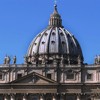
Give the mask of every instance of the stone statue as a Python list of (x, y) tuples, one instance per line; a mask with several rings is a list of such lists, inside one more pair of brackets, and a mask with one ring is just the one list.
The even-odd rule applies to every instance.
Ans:
[(62, 55), (61, 60), (61, 62), (59, 63), (64, 64), (64, 57)]
[(98, 57), (98, 64), (100, 64), (100, 54)]
[(35, 59), (36, 58), (32, 56), (31, 59), (32, 64), (35, 64), (36, 63)]
[(7, 56), (5, 56), (4, 60), (4, 64), (6, 64), (6, 62)]
[(27, 56), (28, 63), (30, 63), (32, 58), (32, 55), (28, 55), (30, 56)]
[(4, 64), (10, 64), (11, 59), (10, 58), (10, 57), (6, 55), (4, 60)]
[(42, 57), (42, 64), (45, 64), (45, 57)]
[(55, 65), (59, 64), (59, 60), (55, 57), (53, 57), (53, 64)]
[(98, 57), (96, 54), (95, 60), (95, 64), (100, 64), (100, 54)]
[(78, 59), (78, 64), (81, 64), (81, 58), (79, 54)]
[(13, 58), (13, 64), (16, 64), (16, 61), (17, 59), (15, 55)]
[(70, 63), (70, 57), (68, 56), (67, 60), (68, 58), (68, 63), (70, 66), (71, 61)]
[(6, 60), (6, 64), (10, 64), (10, 60), (11, 60), (9, 56), (7, 56)]
[(25, 64), (29, 63), (28, 62), (28, 56), (25, 55), (24, 60)]
[(95, 64), (98, 64), (98, 61), (97, 56), (96, 54), (95, 60)]

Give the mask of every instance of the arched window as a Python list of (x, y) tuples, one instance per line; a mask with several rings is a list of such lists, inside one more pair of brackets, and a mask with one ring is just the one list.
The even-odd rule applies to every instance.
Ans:
[(66, 75), (66, 79), (69, 80), (73, 80), (74, 78), (74, 73), (67, 73)]
[(51, 41), (52, 44), (56, 43), (54, 42), (56, 41)]
[(60, 35), (63, 36), (64, 35), (61, 31)]
[(75, 78), (75, 74), (71, 69), (67, 71), (66, 74), (66, 80), (74, 80)]
[(63, 40), (62, 43), (63, 47), (65, 44), (65, 42)]
[(34, 45), (37, 45), (37, 43), (34, 43)]
[(93, 78), (93, 74), (91, 73), (87, 73), (87, 80), (92, 80)]
[(18, 79), (22, 77), (22, 73), (18, 73), (17, 76)]
[(45, 36), (49, 35), (47, 34), (49, 33), (45, 33)]
[(4, 79), (3, 78), (3, 76), (1, 72), (0, 74), (0, 80)]
[(42, 44), (45, 44), (44, 40), (43, 42), (42, 40)]
[(53, 35), (55, 35), (54, 31), (52, 34)]

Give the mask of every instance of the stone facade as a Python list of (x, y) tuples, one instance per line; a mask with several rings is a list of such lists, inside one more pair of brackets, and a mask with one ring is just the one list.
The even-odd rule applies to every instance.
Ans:
[(24, 59), (25, 59), (25, 63), (23, 64), (16, 64), (16, 55), (13, 59), (13, 64), (10, 64), (10, 57), (8, 56), (5, 57), (3, 65), (0, 65), (0, 100), (100, 100), (100, 56), (96, 56), (95, 61), (96, 62), (92, 65), (84, 64), (84, 59), (83, 57), (81, 48), (78, 42), (74, 36), (67, 31), (66, 31), (62, 25), (62, 20), (57, 10), (57, 5), (55, 5), (53, 14), (51, 15), (48, 28), (37, 36), (32, 42), (30, 46), (27, 54)]
[(11, 64), (13, 65), (1, 65), (0, 68), (0, 91), (0, 99), (3, 100), (45, 100), (87, 100), (98, 100), (99, 96), (100, 88), (100, 65), (83, 65), (85, 64), (79, 65), (58, 65), (58, 64), (54, 66), (52, 65), (44, 65), (40, 66), (32, 65), (25, 64), (21, 65)]

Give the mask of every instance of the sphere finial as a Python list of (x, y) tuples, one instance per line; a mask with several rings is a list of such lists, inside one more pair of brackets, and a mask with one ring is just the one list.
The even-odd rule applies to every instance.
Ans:
[(56, 6), (57, 4), (57, 0), (55, 0), (54, 3)]

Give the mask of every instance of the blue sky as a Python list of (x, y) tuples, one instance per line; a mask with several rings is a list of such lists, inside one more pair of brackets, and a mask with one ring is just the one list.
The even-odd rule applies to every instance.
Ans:
[[(33, 38), (40, 32), (46, 28), (48, 24), (48, 21), (50, 17), (50, 15), (53, 11), (54, 0), (0, 0), (0, 64), (2, 64), (5, 56), (6, 54), (10, 56), (11, 58), (16, 55), (17, 57), (17, 63), (19, 64), (23, 63), (23, 57), (27, 52), (28, 47)], [(58, 10), (62, 17), (63, 22), (63, 26), (75, 36), (78, 40), (82, 48), (83, 53), (85, 62), (90, 64), (94, 63), (94, 59), (95, 55), (99, 55), (100, 53), (100, 7), (100, 0), (58, 0)]]

